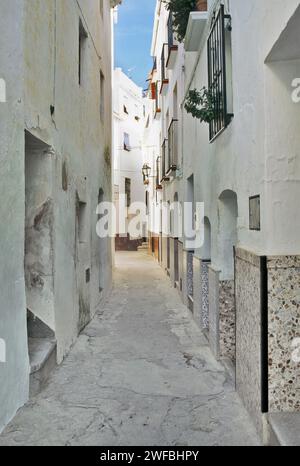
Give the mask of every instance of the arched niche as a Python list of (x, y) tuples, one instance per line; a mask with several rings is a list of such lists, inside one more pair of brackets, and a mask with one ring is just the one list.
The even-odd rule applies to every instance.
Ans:
[(234, 256), (233, 249), (237, 243), (237, 232), (238, 204), (237, 195), (234, 191), (228, 190), (224, 190), (220, 196), (218, 202), (218, 217), (219, 221), (218, 234), (218, 260), (221, 271), (221, 278), (224, 280), (232, 280), (234, 277)]

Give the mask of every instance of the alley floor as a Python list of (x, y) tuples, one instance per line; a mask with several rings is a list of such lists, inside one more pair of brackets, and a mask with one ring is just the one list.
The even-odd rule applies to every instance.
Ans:
[(61, 366), (55, 369), (46, 388), (21, 409), (0, 438), (0, 445), (27, 445), (170, 446), (236, 445), (258, 445), (259, 441), (253, 426), (234, 389), (233, 383), (224, 368), (212, 356), (205, 337), (197, 327), (186, 307), (182, 305), (177, 292), (157, 263), (143, 252), (135, 253), (118, 253), (113, 291), (101, 311), (84, 331)]

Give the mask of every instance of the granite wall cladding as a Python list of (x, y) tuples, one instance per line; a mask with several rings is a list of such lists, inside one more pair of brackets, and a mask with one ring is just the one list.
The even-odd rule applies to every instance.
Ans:
[(292, 346), (295, 339), (300, 337), (300, 256), (288, 257), (276, 257), (268, 258), (267, 262), (268, 272), (268, 298), (269, 320), (268, 328), (269, 336), (269, 411), (274, 412), (283, 411), (288, 412), (295, 411), (300, 412), (300, 364), (292, 356), (293, 350)]
[(191, 297), (193, 297), (193, 257), (194, 253), (192, 251), (188, 251), (187, 254), (187, 287), (188, 295)]
[(209, 285), (209, 339), (210, 347), (215, 357), (218, 359), (220, 355), (220, 346), (219, 323), (219, 294), (220, 288), (219, 283), (220, 271), (216, 270), (211, 266), (208, 267)]
[(194, 302), (193, 273), (193, 255), (194, 253), (188, 250), (187, 255), (187, 284), (188, 302), (188, 306), (191, 312), (194, 313)]
[(201, 328), (202, 328), (202, 301), (201, 278), (201, 259), (198, 257), (194, 256), (193, 259), (193, 297), (194, 301), (193, 306), (193, 313), (194, 319), (197, 325)]
[(255, 421), (258, 431), (262, 434), (261, 395), (261, 283), (260, 257), (241, 249), (237, 249), (235, 270), (236, 282), (235, 288), (236, 296), (236, 384), (237, 390), (244, 404)]
[(234, 362), (236, 357), (235, 352), (236, 351), (235, 344), (235, 323), (236, 319), (235, 312), (234, 281), (220, 281), (219, 302), (219, 322), (220, 330), (219, 328), (220, 336), (220, 357), (227, 358)]
[(169, 242), (170, 254), (170, 258), (169, 265), (170, 263), (169, 271), (170, 279), (173, 285), (175, 286), (175, 255), (174, 250), (175, 246), (175, 242), (174, 238), (170, 238)]
[(208, 294), (209, 290), (208, 276), (210, 263), (207, 261), (202, 261), (199, 257), (194, 256), (193, 261), (193, 289), (194, 307), (194, 319), (201, 329), (205, 330), (209, 330), (209, 298)]
[(209, 267), (210, 263), (202, 261), (201, 264), (201, 295), (202, 307), (201, 311), (202, 327), (203, 329), (208, 330), (209, 328)]
[(179, 276), (179, 292), (182, 293), (183, 287), (183, 246), (182, 242), (178, 241), (178, 258)]

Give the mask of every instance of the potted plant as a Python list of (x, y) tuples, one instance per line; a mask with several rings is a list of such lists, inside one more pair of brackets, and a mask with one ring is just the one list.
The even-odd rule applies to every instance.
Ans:
[(164, 0), (167, 10), (172, 14), (173, 18), (173, 30), (179, 42), (183, 42), (184, 38), (185, 38), (189, 17), (191, 11), (207, 11), (207, 0)]

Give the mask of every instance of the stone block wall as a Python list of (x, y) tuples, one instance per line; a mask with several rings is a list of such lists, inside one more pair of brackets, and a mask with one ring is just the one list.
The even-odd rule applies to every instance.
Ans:
[(201, 294), (202, 310), (201, 314), (202, 328), (205, 330), (209, 330), (209, 268), (210, 262), (205, 261), (201, 261)]
[(220, 358), (228, 358), (234, 362), (235, 360), (235, 323), (236, 319), (235, 312), (235, 300), (234, 281), (220, 281), (219, 300), (219, 315), (220, 351)]
[(210, 262), (204, 261), (194, 255), (193, 262), (193, 287), (194, 309), (194, 318), (197, 324), (201, 329), (205, 330), (209, 329), (209, 284), (208, 275)]
[[(234, 285), (234, 281), (224, 281), (220, 280), (220, 271), (216, 270), (208, 264), (206, 264), (208, 272), (208, 297), (209, 320), (208, 324), (209, 328), (209, 337), (211, 349), (217, 358), (229, 358), (233, 361), (235, 361), (235, 306)], [(207, 291), (206, 272), (204, 268), (203, 286)], [(206, 310), (204, 307), (203, 312), (203, 318), (206, 319)]]
[(220, 271), (216, 270), (210, 265), (208, 274), (209, 276), (209, 339), (210, 347), (215, 357), (219, 358), (220, 354), (220, 345), (219, 322), (219, 293), (220, 289), (219, 285), (220, 281)]
[(183, 285), (183, 243), (179, 241), (178, 242), (178, 258), (179, 284), (179, 290), (178, 290), (182, 295)]
[(194, 255), (193, 251), (188, 251), (187, 254), (187, 286), (188, 304), (189, 308), (193, 313), (194, 304), (193, 297), (194, 293), (193, 282), (193, 255)]
[(261, 340), (261, 258), (247, 251), (240, 249), (236, 249), (236, 263), (235, 267), (236, 281), (235, 289), (236, 293), (236, 388), (244, 404), (256, 423), (257, 430), (262, 433), (262, 404), (261, 400), (262, 388), (261, 382), (262, 378)]
[(269, 387), (269, 408), (270, 412), (300, 412), (300, 364), (293, 355), (293, 342), (300, 337), (300, 256), (282, 256), (280, 257), (268, 257), (267, 261), (268, 275), (268, 337), (269, 371), (268, 377)]

